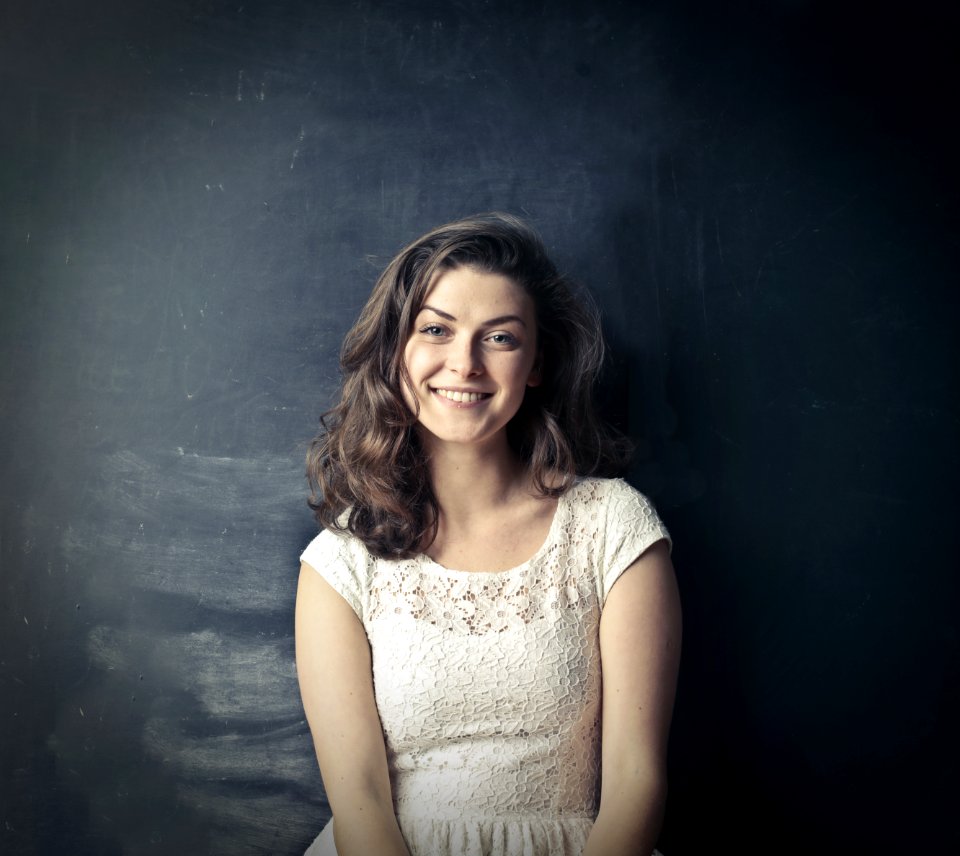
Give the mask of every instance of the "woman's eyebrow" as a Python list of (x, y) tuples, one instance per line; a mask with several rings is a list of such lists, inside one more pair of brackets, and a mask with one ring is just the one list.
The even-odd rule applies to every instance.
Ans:
[[(523, 319), (516, 315), (510, 314), (490, 319), (482, 323), (482, 326), (489, 326), (514, 321), (526, 328), (526, 325)], [(447, 320), (453, 321), (457, 321), (456, 317), (435, 307), (425, 304), (421, 307), (421, 312), (428, 310)]]

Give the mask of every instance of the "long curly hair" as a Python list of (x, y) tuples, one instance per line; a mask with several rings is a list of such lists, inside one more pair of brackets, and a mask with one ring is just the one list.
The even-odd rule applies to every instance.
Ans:
[(322, 527), (350, 531), (377, 557), (394, 559), (409, 558), (426, 549), (436, 537), (439, 511), (416, 430), (417, 414), (404, 402), (403, 387), (410, 384), (403, 357), (404, 348), (431, 284), (440, 273), (462, 267), (507, 277), (531, 295), (535, 308), (541, 384), (527, 389), (521, 408), (506, 427), (510, 444), (529, 470), (535, 489), (545, 498), (564, 494), (578, 475), (613, 475), (628, 462), (630, 442), (597, 416), (592, 393), (605, 357), (598, 310), (585, 294), (578, 295), (550, 260), (537, 233), (520, 218), (499, 212), (474, 216), (435, 228), (400, 251), (380, 276), (356, 323), (345, 337), (340, 356), (343, 379), (339, 403), (321, 417), (321, 427), (307, 454), (307, 474), (311, 489), (309, 503)]

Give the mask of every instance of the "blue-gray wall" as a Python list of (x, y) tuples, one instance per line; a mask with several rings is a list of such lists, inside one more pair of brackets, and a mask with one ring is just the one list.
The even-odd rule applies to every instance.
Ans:
[(337, 388), (337, 347), (382, 265), (406, 240), (447, 219), (495, 207), (528, 216), (561, 264), (597, 295), (616, 354), (604, 400), (640, 443), (631, 481), (654, 498), (673, 533), (686, 619), (685, 653), (672, 746), (672, 794), (661, 846), (670, 856), (704, 853), (942, 852), (956, 844), (956, 762), (948, 732), (957, 721), (957, 246), (952, 21), (911, 7), (863, 16), (844, 3), (384, 2), (209, 0), (54, 2), (11, 0), (0, 14), (0, 715), (0, 850), (10, 854), (300, 853), (328, 815), (298, 695), (293, 662), (292, 611), (298, 552), (314, 531), (301, 470), (305, 445)]

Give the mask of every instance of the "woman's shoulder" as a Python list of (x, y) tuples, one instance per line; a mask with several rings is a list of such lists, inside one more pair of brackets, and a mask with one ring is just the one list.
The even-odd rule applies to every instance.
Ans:
[(642, 493), (621, 478), (609, 478), (590, 476), (577, 478), (568, 492), (572, 500), (590, 504), (597, 504), (616, 505), (622, 503), (651, 505), (650, 500)]
[(591, 553), (599, 600), (602, 605), (612, 585), (633, 562), (657, 541), (665, 540), (670, 544), (670, 535), (649, 498), (621, 478), (590, 478), (579, 479), (571, 490), (572, 516), (577, 522), (577, 531), (586, 535), (593, 548)]
[(366, 565), (372, 558), (362, 541), (348, 530), (335, 527), (329, 527), (323, 529), (312, 538), (301, 554), (301, 560), (317, 569), (318, 563), (327, 564), (335, 562), (346, 565), (355, 571), (359, 565)]
[(327, 528), (318, 533), (307, 545), (300, 557), (301, 561), (319, 574), (344, 598), (358, 616), (363, 620), (372, 571), (375, 561), (361, 540), (346, 530)]
[(668, 539), (667, 531), (651, 499), (621, 478), (584, 477), (579, 479), (569, 492), (569, 500), (574, 514), (586, 513), (609, 533), (617, 530), (658, 532)]

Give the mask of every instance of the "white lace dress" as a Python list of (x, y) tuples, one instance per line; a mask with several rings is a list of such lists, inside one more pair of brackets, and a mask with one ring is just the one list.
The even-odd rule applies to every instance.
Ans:
[[(620, 574), (648, 547), (669, 535), (648, 500), (621, 480), (582, 479), (561, 498), (545, 542), (532, 558), (511, 570), (494, 573), (447, 570), (424, 555), (401, 561), (375, 559), (357, 539), (325, 530), (310, 543), (301, 557), (340, 593), (361, 619), (371, 646), (375, 695), (384, 732), (397, 819), (412, 856), (580, 856), (595, 817), (599, 779), (601, 674), (598, 633), (601, 610), (607, 593)], [(331, 821), (307, 851), (308, 856), (336, 856)]]

